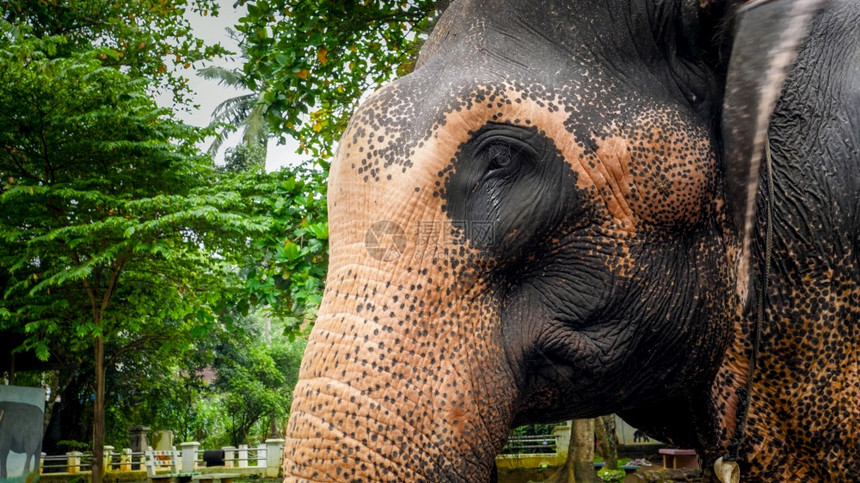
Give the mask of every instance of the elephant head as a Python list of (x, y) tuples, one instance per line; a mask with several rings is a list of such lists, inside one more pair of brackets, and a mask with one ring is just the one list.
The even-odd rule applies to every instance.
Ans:
[[(512, 425), (620, 413), (661, 439), (698, 447), (716, 444), (715, 399), (709, 391), (742, 308), (746, 229), (758, 174), (755, 163), (784, 68), (774, 65), (766, 47), (750, 39), (749, 65), (773, 75), (739, 76), (725, 96), (733, 7), (721, 1), (569, 1), (459, 0), (448, 9), (422, 51), (416, 71), (375, 93), (356, 113), (340, 143), (329, 184), (330, 264), (325, 296), (305, 354), (287, 433), (285, 471), (287, 478), (316, 481), (485, 481)], [(783, 24), (751, 29), (766, 44)], [(722, 103), (733, 121), (720, 129)]]

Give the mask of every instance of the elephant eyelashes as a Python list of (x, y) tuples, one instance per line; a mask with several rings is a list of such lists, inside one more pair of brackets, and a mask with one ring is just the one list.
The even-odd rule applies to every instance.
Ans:
[(490, 160), (490, 170), (498, 169), (506, 167), (511, 164), (511, 150), (509, 145), (494, 144), (489, 147), (488, 156)]
[(530, 168), (535, 165), (539, 157), (538, 150), (529, 144), (529, 138), (534, 134), (528, 131), (521, 132), (519, 128), (502, 125), (505, 129), (492, 129), (480, 134), (476, 139), (477, 143), (475, 152), (484, 162), (486, 176), (491, 177), (507, 176), (515, 174), (525, 168)]

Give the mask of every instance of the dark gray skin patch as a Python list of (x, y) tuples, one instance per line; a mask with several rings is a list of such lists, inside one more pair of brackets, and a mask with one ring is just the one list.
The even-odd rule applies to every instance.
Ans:
[[(855, 27), (860, 20), (860, 5), (850, 1), (834, 1), (814, 19), (811, 33), (804, 43), (778, 103), (768, 132), (772, 151), (774, 192), (769, 194), (766, 169), (762, 169), (761, 189), (757, 201), (757, 218), (753, 241), (754, 280), (760, 279), (764, 266), (767, 201), (773, 196), (773, 259), (760, 349), (741, 464), (745, 475), (751, 475), (750, 481), (829, 481), (854, 478), (860, 471), (860, 346), (860, 256), (860, 195), (860, 87), (860, 40)], [(751, 321), (744, 325), (741, 340), (748, 342), (730, 351), (716, 382), (717, 387), (737, 387), (736, 374), (728, 368), (733, 362), (746, 369), (745, 362), (751, 351)], [(760, 285), (756, 284), (752, 306), (761, 295)], [(719, 414), (726, 416), (725, 400)], [(732, 434), (721, 434), (726, 441)]]
[[(518, 362), (514, 372), (521, 375), (517, 422), (540, 422), (602, 414), (610, 407), (620, 411), (679, 396), (691, 386), (702, 392), (713, 374), (712, 364), (693, 364), (686, 358), (701, 351), (696, 340), (726, 340), (729, 326), (726, 319), (712, 316), (708, 323), (688, 324), (692, 320), (705, 321), (706, 315), (727, 301), (705, 294), (708, 284), (719, 281), (720, 257), (707, 259), (715, 226), (666, 231), (642, 225), (642, 238), (622, 241), (633, 245), (640, 274), (661, 274), (668, 283), (657, 288), (648, 277), (629, 281), (619, 272), (619, 263), (629, 263), (617, 235), (599, 232), (605, 215), (588, 194), (576, 189), (576, 175), (549, 138), (535, 128), (488, 123), (460, 148), (439, 195), (445, 200), (444, 209), (452, 220), (466, 220), (466, 226), (491, 227), (489, 237), (485, 230), (466, 230), (458, 233), (483, 250), (492, 263), (483, 269), (494, 293), (502, 300), (502, 322), (509, 358)], [(690, 271), (712, 274), (690, 284), (685, 276)], [(655, 391), (649, 393), (637, 376), (646, 374)], [(668, 350), (667, 340), (678, 358), (653, 356)], [(705, 354), (700, 362), (718, 360), (717, 350)], [(666, 295), (676, 297), (677, 302), (666, 301)], [(673, 368), (674, 364), (688, 365), (687, 369)], [(689, 345), (680, 351), (679, 341)]]
[(569, 224), (574, 220), (584, 220), (580, 198), (575, 189), (576, 177), (551, 140), (534, 127), (515, 126), (491, 122), (472, 135), (472, 140), (460, 147), (451, 175), (445, 178), (444, 188), (437, 192), (445, 201), (443, 209), (451, 219), (463, 221), (467, 229), (462, 233), (473, 246), (490, 252), (500, 263), (525, 254), (527, 245), (535, 244), (535, 238), (562, 223)]

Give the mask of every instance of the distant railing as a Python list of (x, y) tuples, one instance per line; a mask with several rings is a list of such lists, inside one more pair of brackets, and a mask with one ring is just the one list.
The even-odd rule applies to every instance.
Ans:
[(66, 473), (75, 474), (84, 471), (90, 471), (92, 464), (92, 454), (77, 452), (71, 452), (64, 455), (56, 455), (46, 456), (43, 454), (41, 460), (41, 469), (42, 473)]
[(547, 435), (512, 435), (502, 450), (501, 454), (543, 454), (556, 453), (558, 446), (558, 435), (551, 434)]
[[(104, 457), (104, 468), (106, 472), (146, 471), (147, 458), (159, 458), (168, 457), (176, 459), (174, 466), (184, 473), (190, 473), (202, 468), (213, 466), (213, 460), (208, 461), (203, 457), (208, 454), (224, 455), (215, 462), (220, 471), (234, 472), (238, 475), (252, 474), (272, 478), (278, 476), (281, 464), (284, 439), (272, 439), (250, 448), (246, 445), (224, 447), (219, 450), (201, 450), (198, 442), (188, 442), (180, 444), (180, 450), (173, 449), (168, 456), (153, 453), (151, 449), (145, 452), (133, 452), (129, 447), (115, 453), (113, 446), (105, 446)], [(90, 473), (92, 469), (93, 454), (74, 451), (61, 455), (42, 455), (40, 467), (40, 472), (47, 475), (61, 473), (75, 474)]]
[[(249, 447), (246, 445), (241, 445), (237, 447), (230, 446), (221, 448), (224, 455), (224, 466), (241, 468), (248, 467), (265, 467), (268, 455), (268, 448), (266, 444), (261, 443), (256, 447)], [(207, 462), (203, 457), (207, 450), (197, 450), (195, 462), (201, 466), (205, 466)]]
[(525, 469), (554, 468), (563, 465), (567, 458), (570, 436), (570, 425), (557, 425), (551, 428), (551, 434), (535, 435), (524, 435), (510, 434), (509, 439), (496, 459), (496, 467), (501, 472)]

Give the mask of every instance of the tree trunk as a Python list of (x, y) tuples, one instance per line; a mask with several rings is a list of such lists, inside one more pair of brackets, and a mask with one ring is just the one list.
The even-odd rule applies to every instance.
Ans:
[(614, 415), (606, 415), (595, 420), (595, 434), (599, 444), (598, 450), (600, 455), (604, 460), (608, 469), (616, 470), (618, 466), (617, 447), (617, 443), (615, 439), (615, 426)]
[(92, 483), (102, 483), (104, 474), (103, 462), (105, 429), (105, 382), (104, 353), (104, 337), (100, 333), (95, 340), (95, 395), (93, 409), (93, 444)]
[(57, 375), (55, 384), (47, 384), (50, 389), (50, 396), (45, 405), (45, 417), (43, 431), (44, 435), (47, 431), (53, 416), (54, 409), (61, 396), (74, 378), (74, 371), (65, 368), (57, 371)]
[(594, 483), (596, 474), (593, 467), (594, 451), (594, 431), (595, 425), (593, 419), (579, 419), (572, 422), (567, 459), (563, 467), (554, 473), (545, 483)]
[(594, 458), (594, 437), (595, 419), (580, 419), (573, 421), (572, 425), (571, 444), (568, 460), (572, 462), (574, 481), (582, 483), (594, 483), (595, 479), (595, 474), (593, 462)]
[(607, 453), (608, 454), (607, 461), (607, 465), (612, 469), (618, 469), (618, 446), (615, 414), (610, 415), (607, 415), (602, 418), (607, 436), (606, 440), (608, 448)]

